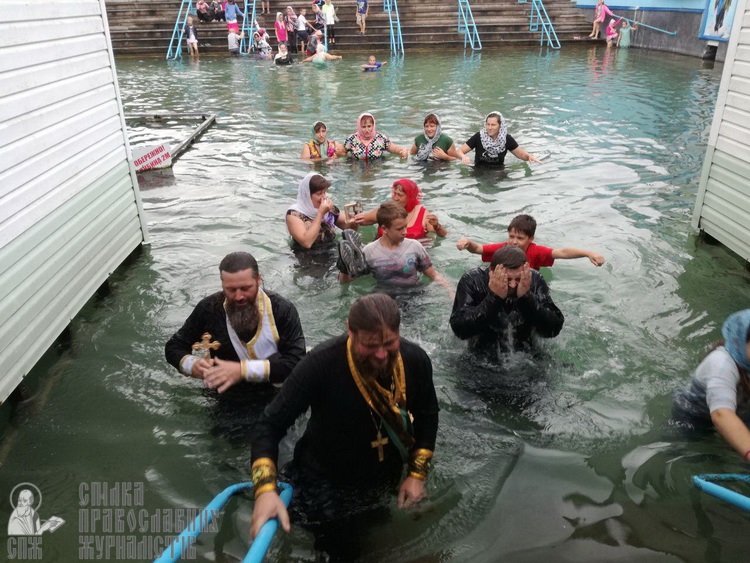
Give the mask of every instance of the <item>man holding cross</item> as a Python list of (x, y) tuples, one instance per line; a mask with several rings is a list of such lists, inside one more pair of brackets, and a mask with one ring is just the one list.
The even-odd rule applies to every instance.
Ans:
[[(347, 321), (347, 333), (323, 343), (310, 352), (294, 370), (277, 396), (266, 408), (254, 430), (251, 477), (255, 485), (256, 502), (252, 520), (252, 534), (256, 535), (267, 519), (278, 516), (285, 530), (289, 531), (289, 516), (276, 491), (279, 443), (295, 420), (310, 408), (311, 414), (304, 434), (296, 444), (293, 461), (282, 471), (282, 478), (293, 481), (295, 492), (292, 510), (304, 523), (338, 521), (335, 537), (331, 538), (332, 547), (340, 549), (357, 534), (341, 534), (341, 522), (348, 526), (377, 495), (373, 491), (398, 484), (405, 466), (408, 474), (401, 484), (398, 495), (398, 507), (409, 508), (425, 498), (425, 483), (435, 445), (439, 410), (433, 383), (431, 360), (420, 347), (399, 336), (400, 312), (393, 298), (382, 294), (371, 294), (359, 299), (351, 306)], [(352, 551), (340, 556), (347, 560), (356, 556)]]
[(257, 261), (247, 252), (234, 252), (224, 257), (219, 266), (222, 290), (200, 301), (183, 325), (167, 342), (165, 352), (167, 361), (185, 375), (204, 380), (207, 386), (222, 393), (238, 383), (282, 384), (305, 353), (305, 341), (297, 311), (292, 303), (275, 293), (261, 289)]

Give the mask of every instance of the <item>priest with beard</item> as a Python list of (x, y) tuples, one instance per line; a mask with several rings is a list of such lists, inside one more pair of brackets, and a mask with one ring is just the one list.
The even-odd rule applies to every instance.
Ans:
[[(266, 390), (272, 389), (271, 384), (280, 386), (305, 354), (305, 340), (296, 308), (291, 302), (277, 294), (263, 289), (257, 261), (247, 252), (234, 252), (224, 257), (219, 266), (222, 290), (200, 301), (183, 325), (168, 341), (165, 348), (166, 360), (185, 376), (202, 379), (208, 388), (223, 393), (234, 386), (244, 387), (253, 383)], [(208, 333), (202, 348), (194, 345), (200, 344), (204, 333)], [(207, 347), (211, 357), (201, 357)]]
[(428, 356), (419, 346), (399, 336), (400, 312), (393, 298), (382, 294), (371, 294), (359, 299), (351, 306), (347, 321), (347, 333), (319, 345), (300, 362), (274, 400), (267, 406), (254, 431), (251, 472), (256, 498), (250, 531), (254, 537), (267, 520), (277, 516), (286, 532), (291, 528), (289, 515), (277, 493), (277, 464), (280, 442), (291, 425), (310, 408), (311, 412), (305, 431), (295, 446), (293, 460), (281, 470), (281, 480), (290, 481), (295, 488), (290, 510), (295, 521), (312, 530), (316, 537), (316, 548), (327, 552), (332, 559), (350, 560), (358, 557), (363, 530), (372, 529), (374, 518), (388, 514), (387, 505), (398, 487), (398, 507), (409, 508), (426, 498), (425, 485), (435, 445), (439, 410), (432, 378), (432, 365)]
[(497, 354), (497, 350), (506, 352), (529, 349), (535, 337), (551, 338), (558, 335), (564, 323), (564, 317), (551, 298), (547, 284), (538, 272), (530, 268), (525, 252), (518, 247), (507, 245), (495, 252), (489, 267), (472, 269), (464, 274), (459, 282), (450, 319), (451, 328), (458, 338), (470, 341), (470, 348), (481, 353)]

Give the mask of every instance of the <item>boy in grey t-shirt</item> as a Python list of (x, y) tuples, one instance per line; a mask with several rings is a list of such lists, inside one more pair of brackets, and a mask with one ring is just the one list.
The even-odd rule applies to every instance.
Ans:
[[(452, 292), (450, 284), (435, 270), (425, 249), (419, 242), (411, 239), (404, 239), (407, 225), (407, 211), (397, 203), (390, 201), (381, 205), (377, 212), (377, 222), (383, 230), (383, 237), (365, 246), (363, 250), (364, 257), (370, 272), (377, 281), (400, 286), (413, 286), (419, 283), (420, 274), (424, 274), (434, 281), (438, 282)], [(338, 277), (342, 283), (350, 282), (353, 277), (342, 272)]]

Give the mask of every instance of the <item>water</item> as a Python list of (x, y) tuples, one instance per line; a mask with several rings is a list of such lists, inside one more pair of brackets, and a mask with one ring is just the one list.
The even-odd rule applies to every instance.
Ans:
[[(744, 561), (746, 516), (694, 490), (689, 479), (695, 473), (743, 471), (747, 466), (715, 436), (690, 441), (666, 431), (671, 391), (685, 382), (729, 313), (750, 304), (750, 276), (743, 262), (723, 248), (696, 240), (689, 225), (722, 67), (705, 70), (699, 60), (659, 53), (566, 47), (560, 53), (514, 50), (476, 55), (415, 53), (377, 73), (361, 73), (353, 55), (324, 69), (308, 65), (279, 69), (257, 61), (215, 58), (171, 64), (159, 59), (119, 59), (118, 74), (126, 113), (215, 111), (219, 123), (174, 165), (174, 176), (144, 175), (142, 191), (151, 245), (112, 276), (110, 295), (96, 297), (72, 323), (72, 338), (52, 350), (28, 380), (38, 395), (11, 413), (0, 452), (2, 491), (28, 480), (44, 491), (43, 519), (57, 514), (68, 523), (44, 540), (44, 561), (70, 561), (93, 553), (80, 549), (83, 535), (109, 535), (82, 529), (78, 492), (81, 482), (142, 482), (147, 511), (203, 506), (221, 489), (248, 476), (248, 437), (237, 431), (227, 438), (216, 429), (217, 407), (194, 380), (181, 377), (163, 360), (163, 345), (200, 298), (218, 289), (217, 263), (230, 250), (248, 249), (258, 258), (266, 286), (295, 301), (310, 345), (340, 333), (349, 304), (374, 286), (368, 279), (340, 287), (332, 262), (315, 263), (292, 254), (282, 218), (309, 166), (297, 158), (315, 120), (326, 121), (330, 138), (341, 140), (354, 130), (357, 114), (369, 109), (392, 140), (409, 147), (427, 113), (438, 112), (445, 131), (460, 144), (479, 128), (486, 113), (500, 109), (521, 146), (544, 160), (531, 168), (510, 156), (506, 175), (451, 163), (423, 165), (393, 157), (369, 167), (343, 162), (317, 166), (333, 183), (332, 198), (340, 205), (358, 199), (368, 209), (387, 199), (391, 182), (401, 176), (415, 180), (425, 193), (425, 204), (451, 232), (428, 248), (437, 269), (455, 284), (465, 270), (479, 264), (478, 257), (454, 249), (459, 236), (485, 242), (504, 240), (507, 223), (518, 213), (531, 213), (538, 220), (537, 243), (596, 249), (608, 259), (599, 270), (586, 260), (560, 261), (543, 273), (566, 320), (561, 336), (545, 343), (540, 359), (514, 354), (498, 368), (473, 361), (449, 329), (450, 296), (437, 283), (407, 298), (402, 334), (420, 343), (432, 357), (442, 413), (428, 505), (411, 515), (397, 511), (364, 540), (372, 561), (538, 561), (543, 560)], [(239, 500), (197, 549), (198, 560), (232, 561), (241, 558), (247, 544), (251, 502)], [(312, 536), (298, 529), (272, 547), (276, 560), (313, 561)], [(168, 124), (160, 131), (134, 126), (132, 143), (183, 137), (185, 124)]]

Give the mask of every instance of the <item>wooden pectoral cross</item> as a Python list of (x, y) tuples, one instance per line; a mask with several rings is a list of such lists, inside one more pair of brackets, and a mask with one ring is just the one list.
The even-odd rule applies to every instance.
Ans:
[(384, 453), (383, 446), (388, 445), (389, 441), (387, 437), (383, 437), (380, 431), (378, 430), (377, 439), (371, 442), (371, 446), (374, 450), (374, 448), (378, 448), (378, 458), (379, 462), (384, 462)]
[(210, 333), (206, 332), (202, 336), (201, 342), (197, 342), (192, 345), (193, 355), (210, 360), (210, 350), (217, 350), (221, 345), (221, 343), (217, 341), (211, 342), (212, 336)]

